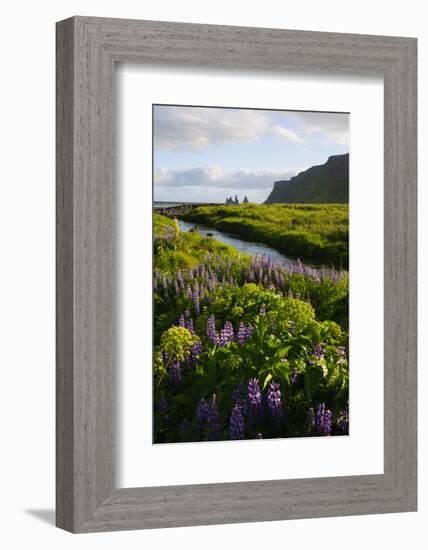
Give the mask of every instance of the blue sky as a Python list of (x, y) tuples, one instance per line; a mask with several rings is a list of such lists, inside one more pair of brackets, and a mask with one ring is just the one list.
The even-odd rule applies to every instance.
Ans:
[(299, 172), (317, 164), (323, 164), (330, 155), (349, 153), (349, 115), (341, 113), (330, 113), (196, 107), (167, 106), (155, 105), (153, 109), (154, 137), (154, 201), (224, 202), (227, 196), (236, 194), (240, 200), (246, 195), (250, 202), (263, 202), (269, 194), (274, 182), (279, 179), (288, 179)]

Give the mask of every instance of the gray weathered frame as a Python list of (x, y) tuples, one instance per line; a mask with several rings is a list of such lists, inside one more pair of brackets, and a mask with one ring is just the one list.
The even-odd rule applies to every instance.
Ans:
[[(416, 218), (417, 112), (416, 39), (410, 38), (344, 34), (81, 17), (76, 17), (57, 23), (57, 526), (73, 532), (83, 532), (164, 527), (410, 511), (417, 509), (416, 342)], [(115, 62), (162, 64), (281, 73), (285, 71), (335, 72), (342, 74), (376, 74), (384, 77), (385, 295), (384, 474), (375, 475), (184, 486), (118, 489), (114, 487), (114, 383), (115, 195), (113, 175), (113, 83)]]

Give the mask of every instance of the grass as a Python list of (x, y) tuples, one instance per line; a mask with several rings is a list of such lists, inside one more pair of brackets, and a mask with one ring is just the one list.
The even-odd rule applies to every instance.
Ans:
[(347, 268), (349, 260), (348, 242), (349, 238), (349, 214), (348, 205), (342, 204), (319, 204), (308, 205), (286, 204), (260, 205), (249, 203), (236, 206), (212, 206), (196, 207), (183, 216), (184, 220), (209, 226), (235, 234), (245, 240), (260, 242), (291, 256), (299, 257), (303, 260), (331, 265), (337, 268)]
[(203, 236), (198, 232), (181, 232), (176, 221), (154, 212), (154, 248), (155, 268), (166, 274), (170, 274), (180, 269), (186, 269), (193, 268), (201, 262), (207, 253), (220, 254), (224, 254), (232, 257), (238, 255), (237, 251), (232, 247), (210, 237)]
[[(263, 438), (344, 435), (348, 434), (348, 275), (333, 273), (326, 275), (298, 264), (290, 266), (263, 255), (251, 257), (240, 254), (233, 248), (197, 232), (181, 232), (176, 221), (154, 213), (154, 312), (153, 363), (154, 443), (163, 443)], [(274, 209), (266, 210), (273, 216)]]

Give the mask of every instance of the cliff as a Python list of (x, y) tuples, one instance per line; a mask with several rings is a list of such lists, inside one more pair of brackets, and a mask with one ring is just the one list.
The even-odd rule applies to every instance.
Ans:
[(288, 180), (276, 181), (272, 191), (265, 202), (265, 204), (279, 203), (347, 203), (349, 200), (349, 154), (329, 156), (325, 164), (311, 167)]

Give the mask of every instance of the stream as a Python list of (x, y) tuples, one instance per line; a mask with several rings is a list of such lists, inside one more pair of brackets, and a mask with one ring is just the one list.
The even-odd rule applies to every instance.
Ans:
[[(189, 231), (192, 227), (197, 227), (200, 233), (205, 235), (209, 232), (213, 238), (218, 240), (237, 249), (239, 252), (251, 255), (268, 255), (286, 264), (297, 265), (297, 258), (286, 255), (266, 245), (259, 243), (249, 241), (245, 241), (236, 236), (218, 230), (214, 228), (198, 224), (187, 222), (179, 219), (178, 220), (181, 231)], [(333, 271), (330, 267), (305, 261), (302, 263), (308, 267), (319, 270), (323, 270), (327, 275)]]

